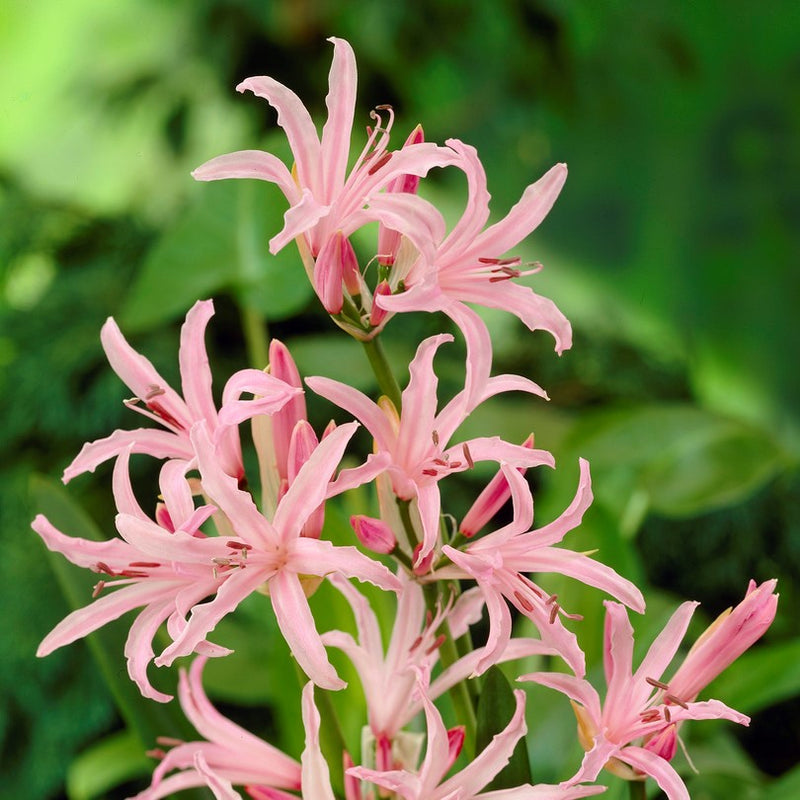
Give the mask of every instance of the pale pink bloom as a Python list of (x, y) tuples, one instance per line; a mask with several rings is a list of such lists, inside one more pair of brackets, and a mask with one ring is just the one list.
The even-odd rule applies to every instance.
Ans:
[(458, 755), (463, 739), (458, 730), (450, 731), (446, 729), (441, 716), (428, 695), (423, 682), (419, 679), (417, 686), (427, 723), (427, 746), (423, 761), (417, 773), (407, 770), (375, 770), (362, 767), (354, 767), (347, 770), (348, 774), (373, 783), (407, 800), (521, 800), (532, 797), (558, 799), (579, 798), (603, 792), (604, 787), (554, 787), (525, 785), (504, 790), (480, 792), (507, 764), (518, 742), (525, 734), (527, 729), (524, 717), (525, 696), (523, 691), (515, 690), (516, 708), (510, 722), (466, 767), (448, 778), (444, 778)]
[(455, 160), (451, 149), (413, 140), (394, 152), (388, 149), (393, 113), (390, 107), (380, 107), (370, 115), (376, 123), (362, 151), (348, 173), (357, 81), (355, 57), (351, 47), (345, 40), (331, 37), (334, 53), (329, 78), (329, 92), (326, 100), (328, 116), (320, 138), (310, 114), (296, 94), (273, 79), (265, 76), (248, 78), (236, 87), (239, 92), (250, 91), (266, 100), (278, 112), (278, 123), (286, 133), (295, 160), (291, 170), (273, 154), (255, 150), (235, 152), (212, 159), (195, 170), (192, 175), (199, 180), (214, 180), (230, 178), (255, 178), (276, 184), (289, 202), (282, 231), (270, 240), (270, 252), (275, 253), (297, 238), (311, 282), (329, 310), (341, 302), (341, 280), (336, 287), (330, 277), (336, 273), (336, 265), (329, 263), (327, 245), (339, 233), (345, 241), (356, 230), (374, 218), (364, 210), (370, 198), (402, 176), (425, 176), (432, 167), (443, 166)]
[[(681, 723), (690, 719), (728, 719), (746, 726), (750, 719), (716, 700), (697, 702), (690, 696), (678, 692), (699, 690), (698, 682), (686, 678), (694, 663), (703, 679), (714, 677), (704, 666), (705, 658), (687, 658), (687, 669), (675, 675), (679, 683), (662, 682), (661, 677), (677, 652), (697, 603), (687, 601), (679, 607), (651, 646), (637, 669), (633, 671), (633, 633), (625, 607), (606, 600), (604, 667), (607, 689), (605, 703), (588, 681), (571, 676), (552, 673), (535, 673), (520, 677), (558, 690), (570, 698), (578, 720), (578, 735), (586, 753), (579, 771), (570, 783), (595, 779), (603, 768), (630, 780), (642, 780), (647, 776), (653, 777), (670, 800), (690, 800), (686, 786), (669, 762), (676, 750), (676, 732)], [(746, 624), (741, 629), (731, 626), (715, 644), (730, 653), (739, 650), (739, 643), (731, 645), (741, 635), (743, 641), (749, 641), (754, 630), (763, 629), (762, 622), (770, 615), (772, 582), (767, 582), (748, 604), (748, 598), (741, 604), (747, 607), (739, 619)], [(727, 658), (722, 657), (718, 663), (721, 669)], [(747, 618), (754, 622), (752, 629)]]
[[(439, 648), (443, 639), (439, 632), (443, 624), (447, 624), (453, 638), (458, 638), (480, 619), (483, 603), (475, 589), (462, 594), (455, 603), (449, 602), (432, 616), (428, 612), (422, 586), (401, 573), (402, 586), (388, 647), (384, 651), (378, 618), (366, 598), (344, 579), (332, 575), (330, 580), (344, 595), (353, 609), (358, 635), (358, 641), (346, 632), (331, 631), (322, 635), (325, 645), (337, 647), (347, 654), (359, 674), (367, 704), (369, 725), (375, 738), (378, 751), (391, 749), (391, 744), (402, 728), (410, 722), (422, 708), (422, 697), (414, 691), (419, 674), (430, 675), (439, 660)], [(427, 695), (432, 701), (472, 674), (485, 649), (477, 648), (441, 671), (429, 686)], [(496, 654), (495, 663), (536, 655), (553, 655), (556, 651), (533, 639), (514, 639), (501, 651)]]
[(476, 580), (486, 600), (490, 623), (486, 654), (476, 668), (481, 673), (493, 663), (494, 654), (505, 645), (511, 635), (512, 619), (506, 600), (536, 625), (544, 642), (557, 650), (576, 674), (584, 675), (585, 660), (574, 635), (563, 626), (559, 618), (561, 611), (556, 597), (546, 592), (523, 573), (553, 572), (569, 576), (607, 592), (637, 611), (644, 612), (644, 600), (640, 591), (629, 581), (621, 577), (612, 569), (583, 554), (554, 546), (571, 530), (578, 526), (592, 499), (588, 462), (581, 458), (579, 486), (573, 501), (560, 517), (539, 529), (530, 530), (533, 520), (533, 500), (527, 483), (519, 471), (505, 465), (501, 467), (513, 497), (514, 517), (509, 524), (470, 543), (460, 550), (446, 545), (442, 551), (455, 566), (438, 569), (430, 578), (472, 578)]
[(393, 289), (402, 280), (406, 290), (377, 300), (379, 305), (391, 311), (444, 311), (458, 322), (467, 302), (509, 311), (517, 316), (531, 330), (545, 329), (553, 335), (559, 353), (571, 346), (571, 328), (568, 321), (552, 301), (513, 281), (517, 277), (538, 272), (540, 265), (523, 265), (519, 257), (505, 256), (540, 224), (552, 207), (566, 179), (567, 171), (565, 164), (557, 164), (535, 183), (527, 187), (520, 200), (503, 219), (484, 229), (489, 217), (489, 199), (485, 172), (474, 148), (452, 138), (446, 142), (457, 155), (456, 164), (467, 176), (468, 197), (464, 213), (448, 235), (442, 214), (431, 204), (411, 194), (386, 194), (370, 199), (370, 209), (383, 224), (400, 232), (413, 243), (415, 251), (402, 263), (397, 259), (392, 276)]
[(437, 414), (437, 378), (433, 370), (433, 359), (440, 344), (454, 340), (448, 333), (426, 339), (421, 343), (410, 366), (410, 380), (402, 395), (402, 408), (399, 413), (387, 398), (382, 398), (377, 404), (361, 392), (345, 384), (323, 377), (311, 377), (305, 381), (311, 389), (352, 414), (361, 421), (374, 437), (376, 453), (387, 455), (393, 491), (400, 500), (416, 500), (423, 533), (420, 551), (416, 555), (417, 566), (433, 552), (437, 542), (441, 504), (439, 481), (451, 474), (467, 470), (477, 461), (490, 460), (526, 467), (554, 463), (550, 453), (504, 442), (497, 437), (482, 437), (447, 446), (456, 430), (478, 403), (500, 392), (518, 390), (544, 396), (543, 390), (532, 382), (519, 376), (503, 375), (482, 379), (479, 385), (471, 380), (472, 366), (467, 364), (469, 388), (459, 393)]
[[(158, 458), (176, 458), (190, 460), (194, 457), (189, 434), (194, 423), (203, 419), (210, 430), (222, 468), (239, 480), (244, 474), (237, 424), (252, 415), (273, 413), (302, 391), (258, 370), (246, 369), (235, 373), (228, 381), (223, 392), (224, 420), (217, 412), (212, 392), (212, 378), (204, 342), (205, 327), (214, 312), (212, 300), (197, 302), (189, 312), (181, 331), (179, 359), (183, 398), (167, 384), (148, 359), (136, 352), (127, 342), (113, 319), (109, 318), (101, 330), (101, 341), (112, 368), (134, 394), (134, 398), (125, 402), (127, 406), (159, 424), (163, 429), (145, 428), (115, 432), (111, 436), (86, 444), (64, 473), (65, 482), (86, 471), (93, 471), (100, 464), (131, 446), (134, 452), (148, 454)], [(246, 401), (238, 399), (246, 392), (258, 395), (257, 399)]]
[[(163, 759), (155, 769), (150, 787), (137, 795), (135, 800), (156, 800), (170, 796), (175, 792), (198, 786), (210, 786), (216, 797), (239, 798), (239, 794), (233, 791), (232, 784), (249, 787), (267, 786), (297, 791), (301, 784), (301, 765), (284, 753), (226, 718), (211, 704), (202, 687), (202, 672), (206, 659), (199, 657), (194, 660), (188, 673), (182, 669), (179, 677), (178, 696), (184, 714), (205, 741), (169, 742), (174, 745), (167, 753), (156, 752)], [(174, 769), (179, 771), (169, 775)]]
[[(50, 632), (40, 645), (36, 655), (43, 656), (88, 634), (133, 609), (142, 608), (131, 627), (125, 647), (129, 674), (144, 696), (164, 703), (172, 698), (152, 687), (147, 677), (147, 667), (153, 656), (153, 638), (164, 620), (172, 632), (179, 630), (187, 610), (219, 589), (232, 574), (231, 570), (241, 555), (240, 542), (221, 537), (206, 537), (199, 528), (215, 510), (212, 506), (194, 507), (192, 492), (185, 478), (186, 462), (170, 461), (162, 467), (160, 488), (165, 503), (157, 516), (163, 524), (156, 524), (144, 514), (134, 497), (128, 471), (130, 447), (118, 457), (114, 467), (113, 491), (119, 513), (115, 523), (122, 539), (96, 541), (67, 536), (59, 531), (41, 514), (31, 524), (50, 550), (61, 553), (73, 563), (107, 576), (95, 586), (94, 602), (71, 613)], [(224, 655), (231, 652), (201, 640), (196, 645), (197, 651), (212, 655)]]
[(309, 607), (306, 592), (307, 578), (337, 573), (367, 581), (387, 590), (399, 590), (399, 581), (385, 566), (369, 558), (353, 547), (337, 547), (330, 542), (303, 536), (304, 526), (325, 499), (374, 478), (376, 473), (385, 469), (385, 459), (373, 456), (361, 467), (341, 472), (335, 481), (331, 479), (358, 424), (352, 423), (337, 428), (314, 449), (279, 502), (271, 520), (261, 514), (249, 493), (240, 489), (236, 480), (221, 469), (204, 423), (198, 423), (191, 433), (204, 490), (223, 513), (241, 545), (241, 557), (236, 560), (235, 568), (210, 602), (195, 605), (183, 628), (157, 660), (156, 665), (170, 665), (175, 658), (191, 653), (219, 621), (256, 589), (269, 594), (280, 629), (298, 663), (315, 683), (323, 688), (338, 689), (345, 685), (329, 662)]

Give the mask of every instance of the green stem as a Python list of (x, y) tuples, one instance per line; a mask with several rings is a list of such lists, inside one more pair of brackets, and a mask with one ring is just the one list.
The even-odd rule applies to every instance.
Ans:
[(646, 790), (646, 782), (643, 780), (635, 780), (633, 781), (629, 781), (629, 791), (631, 800), (646, 800), (647, 793)]
[(263, 315), (251, 306), (243, 304), (240, 307), (243, 331), (249, 363), (259, 369), (265, 368), (269, 361), (269, 334), (266, 320)]
[(380, 340), (377, 336), (368, 341), (361, 341), (379, 385), (380, 391), (390, 399), (400, 414), (401, 408), (401, 391), (387, 358)]

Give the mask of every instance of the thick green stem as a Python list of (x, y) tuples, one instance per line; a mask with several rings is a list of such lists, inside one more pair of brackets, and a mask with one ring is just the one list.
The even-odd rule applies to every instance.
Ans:
[(629, 791), (631, 800), (646, 800), (647, 793), (646, 790), (646, 782), (643, 780), (635, 780), (633, 781), (629, 781)]
[(401, 409), (401, 390), (393, 373), (379, 338), (377, 336), (368, 341), (361, 341), (379, 385), (380, 391), (390, 399), (399, 413)]
[(269, 361), (269, 334), (266, 320), (261, 313), (250, 306), (244, 304), (240, 306), (243, 330), (249, 363), (258, 369), (264, 369)]

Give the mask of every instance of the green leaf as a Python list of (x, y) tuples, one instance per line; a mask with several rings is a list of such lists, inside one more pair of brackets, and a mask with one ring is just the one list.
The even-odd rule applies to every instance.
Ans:
[(575, 426), (569, 438), (570, 447), (591, 461), (596, 481), (598, 499), (610, 508), (627, 509), (634, 523), (642, 518), (644, 508), (672, 517), (692, 516), (743, 501), (787, 465), (787, 454), (768, 432), (750, 424), (692, 407), (664, 405), (586, 415)]
[(242, 303), (256, 309), (269, 320), (283, 319), (301, 310), (308, 303), (312, 289), (295, 248), (289, 245), (276, 255), (268, 253), (268, 239), (283, 227), (282, 212), (286, 204), (271, 187), (239, 180), (205, 183), (194, 188), (192, 202), (183, 215), (165, 231), (150, 251), (132, 288), (122, 314), (123, 326), (132, 331), (146, 330), (180, 315), (197, 300), (225, 291), (233, 292)]
[(706, 693), (747, 714), (753, 714), (778, 702), (800, 695), (800, 641), (795, 640), (773, 644), (766, 644), (744, 654), (737, 660), (735, 667), (724, 673), (712, 683)]
[(69, 768), (66, 785), (67, 793), (70, 800), (92, 800), (100, 796), (105, 792), (125, 782), (150, 773), (153, 767), (153, 761), (145, 755), (137, 736), (126, 730), (111, 735), (97, 742), (78, 756)]
[[(508, 724), (513, 716), (516, 706), (515, 696), (507, 679), (503, 673), (497, 666), (493, 666), (485, 674), (477, 711), (476, 754), (480, 754), (491, 742), (493, 737), (501, 732)], [(524, 736), (518, 742), (508, 763), (495, 777), (487, 787), (493, 789), (509, 788), (531, 782), (530, 768)]]
[(800, 795), (800, 765), (786, 773), (768, 787), (764, 796), (765, 800), (796, 800)]

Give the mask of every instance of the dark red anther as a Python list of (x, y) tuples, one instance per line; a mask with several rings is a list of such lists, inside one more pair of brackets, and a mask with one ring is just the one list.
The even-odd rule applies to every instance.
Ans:
[(553, 624), (558, 616), (559, 608), (558, 604), (554, 603), (551, 607), (549, 618), (549, 624)]
[(372, 175), (385, 165), (392, 158), (392, 153), (387, 151), (380, 156), (375, 163), (371, 164), (368, 170), (368, 175)]
[(435, 469), (423, 469), (422, 472), (424, 475), (433, 476), (437, 476), (439, 472)]
[(231, 540), (226, 541), (226, 545), (230, 548), (236, 550), (248, 551), (253, 549), (253, 546), (249, 544)]
[(470, 469), (474, 467), (474, 462), (468, 445), (465, 441), (462, 446), (464, 457)]
[(514, 591), (514, 596), (525, 611), (529, 612), (533, 611), (534, 607), (532, 603), (519, 591)]
[(446, 638), (446, 634), (440, 634), (430, 646), (426, 651), (426, 655), (429, 655), (435, 651), (445, 642)]
[(651, 677), (646, 677), (645, 679), (648, 684), (656, 688), (664, 690), (669, 690), (669, 685), (659, 680), (655, 679)]
[(106, 585), (105, 581), (100, 580), (93, 586), (92, 597), (94, 600), (102, 592)]
[(664, 717), (667, 722), (671, 722), (671, 713), (668, 706), (664, 706)]
[(665, 700), (681, 707), (688, 710), (688, 704), (681, 699), (671, 694), (665, 694)]
[(161, 564), (157, 562), (146, 562), (143, 561), (139, 562), (130, 562), (129, 567), (149, 568), (156, 568), (161, 566)]

